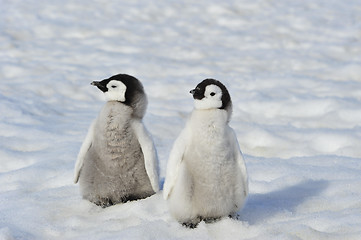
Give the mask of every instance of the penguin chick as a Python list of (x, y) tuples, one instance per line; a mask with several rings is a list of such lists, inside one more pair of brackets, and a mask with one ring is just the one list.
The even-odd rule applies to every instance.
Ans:
[(147, 98), (142, 85), (140, 81), (134, 77), (124, 74), (119, 74), (101, 81), (93, 81), (91, 84), (99, 88), (104, 94), (107, 101), (97, 117), (91, 125), (78, 155), (75, 167), (74, 184), (79, 181), (80, 189), (83, 198), (103, 207), (119, 203), (148, 197), (159, 191), (158, 172), (158, 162), (156, 150), (150, 135), (143, 124), (142, 119), (145, 113), (147, 105)]
[(202, 220), (208, 223), (226, 216), (232, 216), (243, 207), (248, 193), (248, 178), (245, 163), (234, 131), (228, 124), (232, 110), (232, 102), (228, 91), (222, 83), (213, 79), (206, 79), (197, 85), (195, 89), (190, 91), (194, 99), (194, 108), (186, 125), (174, 144), (169, 157), (163, 192), (163, 196), (167, 201), (171, 215), (186, 227), (194, 228)]

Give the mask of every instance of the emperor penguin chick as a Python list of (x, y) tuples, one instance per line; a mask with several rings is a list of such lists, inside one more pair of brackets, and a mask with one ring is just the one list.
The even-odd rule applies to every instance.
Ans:
[(98, 87), (104, 94), (107, 101), (97, 117), (90, 127), (87, 135), (80, 149), (75, 167), (74, 181), (76, 184), (79, 180), (80, 190), (83, 198), (103, 207), (119, 203), (148, 197), (159, 191), (158, 172), (158, 161), (155, 147), (149, 134), (142, 123), (142, 119), (145, 113), (147, 105), (147, 99), (142, 85), (140, 81), (134, 77), (124, 74), (119, 74), (101, 81), (93, 81), (91, 84)]
[(206, 79), (197, 85), (195, 89), (190, 91), (194, 99), (194, 109), (185, 127), (173, 145), (168, 162), (163, 192), (164, 197), (168, 202), (169, 209), (172, 216), (186, 227), (195, 228), (200, 221), (211, 222), (226, 216), (232, 216), (243, 207), (248, 193), (248, 178), (245, 163), (234, 130), (228, 125), (232, 111), (232, 102), (228, 91), (222, 83), (213, 79)]

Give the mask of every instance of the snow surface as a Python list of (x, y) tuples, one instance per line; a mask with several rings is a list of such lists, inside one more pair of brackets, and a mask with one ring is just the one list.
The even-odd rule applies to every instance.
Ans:
[[(0, 239), (269, 239), (361, 239), (361, 9), (360, 0), (277, 0), (247, 0), (151, 1), (53, 0), (0, 0)], [(235, 129), (245, 157), (250, 179), (250, 196), (238, 220), (227, 219), (211, 224), (201, 223), (196, 230), (185, 229), (170, 217), (166, 204), (159, 193), (147, 199), (102, 209), (82, 199), (72, 180), (76, 156), (90, 124), (104, 103), (102, 93), (91, 85), (90, 81), (103, 79), (118, 73), (128, 73), (142, 80), (149, 97), (149, 106), (144, 122), (152, 134), (159, 154), (161, 178), (164, 178), (169, 151), (193, 107), (193, 101), (189, 93), (201, 80), (210, 77), (220, 80), (228, 87), (233, 101), (234, 111), (230, 125)]]

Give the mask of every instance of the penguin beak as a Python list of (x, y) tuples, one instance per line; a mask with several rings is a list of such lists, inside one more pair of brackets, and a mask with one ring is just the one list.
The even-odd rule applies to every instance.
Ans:
[(109, 89), (107, 89), (106, 86), (105, 86), (100, 82), (102, 81), (95, 81), (91, 82), (91, 85), (98, 87), (101, 91), (105, 92)]
[(190, 92), (193, 96), (194, 99), (198, 99), (199, 100), (203, 98), (205, 96), (199, 91), (201, 90), (195, 89), (191, 90)]

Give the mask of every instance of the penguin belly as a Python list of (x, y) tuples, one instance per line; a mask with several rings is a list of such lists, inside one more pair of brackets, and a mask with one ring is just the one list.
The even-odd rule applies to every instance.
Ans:
[(234, 154), (231, 150), (228, 134), (226, 128), (226, 112), (218, 110), (211, 110), (209, 111), (193, 111), (191, 119), (192, 129), (194, 129), (189, 146), (185, 154), (185, 162), (192, 179), (192, 204), (195, 212), (202, 218), (216, 218), (226, 216), (235, 210), (235, 182), (237, 177), (236, 173), (237, 165)]
[(217, 152), (217, 146), (210, 151), (209, 146), (204, 150), (200, 147), (194, 146), (195, 150), (190, 148), (185, 158), (191, 161), (186, 161), (186, 165), (191, 176), (192, 182), (192, 192), (191, 203), (193, 206), (194, 211), (201, 219), (212, 218), (217, 218), (227, 216), (234, 211), (235, 205), (235, 193), (236, 165), (232, 155), (232, 154), (226, 151), (221, 152)]
[[(89, 150), (86, 155), (79, 181), (81, 190), (83, 197), (96, 204), (104, 207), (126, 201), (140, 199), (148, 197), (154, 194), (150, 181), (145, 169), (144, 158), (140, 145), (134, 134), (128, 121), (123, 124), (115, 123), (111, 121), (114, 117), (108, 119), (107, 123), (100, 133), (94, 140)], [(98, 130), (102, 125), (98, 124)]]

